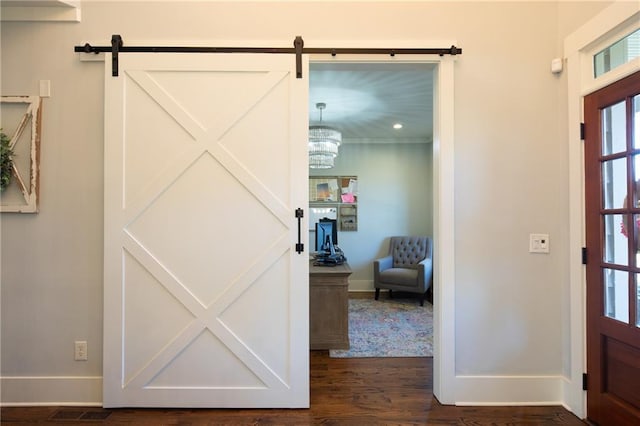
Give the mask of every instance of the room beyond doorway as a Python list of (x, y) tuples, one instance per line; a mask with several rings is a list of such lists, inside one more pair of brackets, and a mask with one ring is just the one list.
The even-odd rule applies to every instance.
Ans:
[[(309, 169), (310, 176), (357, 176), (358, 190), (358, 226), (356, 230), (340, 232), (340, 247), (344, 250), (353, 271), (350, 281), (350, 291), (372, 291), (373, 274), (371, 264), (373, 259), (386, 255), (389, 235), (433, 235), (433, 86), (435, 65), (422, 63), (399, 64), (351, 62), (339, 63), (314, 63), (310, 64), (309, 125), (319, 125), (322, 113), (322, 124), (338, 129), (342, 134), (342, 144), (334, 167), (329, 169)], [(321, 102), (327, 107), (317, 112), (315, 105)], [(313, 238), (313, 223), (309, 224)], [(393, 128), (398, 123), (402, 128)]]
[[(432, 63), (372, 63), (356, 62), (334, 63), (312, 63), (310, 64), (309, 125), (330, 125), (342, 132), (343, 141), (333, 169), (309, 169), (310, 176), (356, 175), (358, 180), (358, 227), (356, 232), (344, 231), (340, 233), (340, 247), (344, 250), (354, 274), (350, 278), (350, 291), (373, 296), (373, 259), (387, 255), (388, 238), (393, 235), (434, 235), (434, 182), (433, 155), (434, 79), (437, 66)], [(322, 111), (317, 111), (316, 103), (324, 103)], [(309, 241), (314, 241), (313, 231)]]

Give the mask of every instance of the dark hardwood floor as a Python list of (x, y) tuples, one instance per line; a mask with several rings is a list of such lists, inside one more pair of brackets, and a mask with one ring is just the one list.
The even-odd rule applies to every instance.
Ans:
[(5, 407), (0, 410), (1, 423), (8, 425), (45, 424), (97, 424), (136, 425), (363, 425), (585, 425), (579, 419), (562, 407), (463, 407), (443, 406), (434, 397), (432, 391), (432, 358), (402, 358), (342, 359), (330, 358), (327, 351), (312, 351), (311, 356), (311, 409), (262, 409), (240, 410), (214, 409), (109, 409), (78, 407)]

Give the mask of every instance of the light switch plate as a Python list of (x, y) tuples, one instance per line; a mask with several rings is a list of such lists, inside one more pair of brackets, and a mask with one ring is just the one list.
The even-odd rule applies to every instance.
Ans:
[(549, 234), (530, 234), (529, 249), (529, 253), (549, 253)]

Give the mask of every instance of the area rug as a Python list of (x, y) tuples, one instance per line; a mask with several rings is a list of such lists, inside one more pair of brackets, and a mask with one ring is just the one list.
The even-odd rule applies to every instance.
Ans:
[(422, 308), (416, 299), (382, 299), (377, 301), (370, 299), (349, 299), (349, 328), (350, 350), (330, 350), (330, 357), (337, 358), (396, 357), (433, 357), (433, 307), (426, 300)]

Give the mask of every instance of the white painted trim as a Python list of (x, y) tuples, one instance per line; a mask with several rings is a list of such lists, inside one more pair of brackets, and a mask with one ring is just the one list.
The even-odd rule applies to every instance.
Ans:
[(434, 188), (434, 274), (433, 282), (434, 314), (434, 394), (442, 404), (453, 404), (459, 400), (455, 380), (456, 376), (455, 363), (456, 354), (455, 313), (455, 227), (454, 182), (455, 159), (454, 154), (454, 71), (455, 57), (448, 56), (440, 59), (434, 83), (434, 134), (433, 138)]
[(102, 406), (102, 376), (5, 376), (0, 378), (0, 385), (2, 397), (0, 406)]
[(564, 49), (565, 53), (576, 52), (584, 50), (599, 42), (601, 46), (605, 37), (609, 40), (616, 38), (611, 36), (611, 34), (615, 35), (620, 33), (624, 27), (624, 24), (630, 20), (640, 9), (640, 5), (636, 2), (622, 0), (618, 0), (605, 9), (599, 14), (592, 18), (571, 34), (564, 39)]
[(583, 145), (580, 139), (579, 124), (582, 120), (582, 99), (580, 95), (579, 69), (574, 66), (579, 61), (578, 54), (575, 53), (568, 57), (568, 92), (569, 96), (568, 107), (568, 139), (569, 219), (569, 305), (570, 313), (569, 317), (570, 337), (570, 371), (569, 384), (564, 387), (563, 400), (570, 410), (581, 418), (586, 418), (586, 402), (584, 392), (582, 388), (582, 374), (586, 368), (586, 341), (585, 337), (586, 317), (586, 293), (584, 289), (586, 285), (585, 267), (582, 265), (581, 250), (585, 243), (584, 195), (584, 180)]
[(564, 42), (564, 55), (567, 61), (568, 77), (568, 108), (569, 198), (569, 285), (570, 333), (569, 376), (562, 383), (562, 397), (563, 405), (580, 418), (586, 418), (586, 394), (582, 389), (582, 375), (586, 370), (586, 284), (585, 269), (581, 262), (581, 247), (585, 245), (584, 192), (584, 165), (583, 145), (580, 139), (579, 124), (583, 118), (582, 97), (631, 73), (633, 68), (638, 69), (638, 61), (631, 62), (610, 73), (606, 74), (597, 80), (592, 78), (593, 68), (591, 57), (601, 46), (614, 42), (625, 32), (640, 22), (640, 2), (617, 1), (566, 38)]
[(562, 388), (563, 376), (456, 376), (456, 406), (519, 406), (534, 405), (541, 406), (562, 404)]
[[(585, 96), (609, 85), (619, 80), (640, 70), (640, 57), (608, 72), (597, 79), (587, 78), (583, 72), (581, 80), (582, 82), (580, 89), (581, 96)], [(581, 54), (581, 64), (586, 64), (585, 55)], [(638, 15), (638, 21), (640, 25), (640, 12)], [(589, 60), (587, 66), (591, 65)]]
[(640, 3), (619, 0), (593, 18), (565, 39), (564, 44), (564, 51), (567, 58), (574, 53), (579, 53), (579, 63), (573, 63), (580, 79), (580, 89), (583, 96), (608, 85), (640, 69), (640, 58), (620, 66), (609, 72), (597, 78), (594, 77), (593, 55), (632, 32), (640, 28)]

